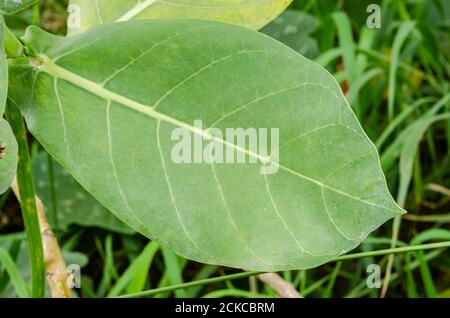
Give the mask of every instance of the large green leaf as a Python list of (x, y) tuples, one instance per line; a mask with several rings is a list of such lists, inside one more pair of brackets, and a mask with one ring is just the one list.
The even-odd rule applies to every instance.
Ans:
[[(249, 269), (276, 270), (314, 267), (354, 248), (372, 231), (390, 218), (403, 212), (394, 202), (387, 189), (376, 149), (365, 134), (348, 105), (337, 83), (327, 71), (271, 38), (244, 28), (215, 22), (188, 20), (153, 20), (104, 25), (72, 38), (57, 38), (31, 26), (23, 39), (34, 58), (15, 60), (10, 69), (13, 84), (9, 93), (21, 106), (30, 130), (46, 149), (95, 197), (126, 223), (145, 235), (160, 242), (185, 257), (199, 261)], [(261, 174), (261, 164), (175, 164), (171, 159), (172, 148), (179, 142), (170, 138), (175, 128), (185, 128), (194, 138), (210, 137), (209, 125), (224, 131), (228, 128), (279, 128), (280, 140), (279, 164), (272, 156), (269, 162), (280, 168), (276, 174)], [(252, 150), (215, 138), (215, 142), (250, 158), (267, 161)], [(196, 118), (203, 121), (203, 129), (192, 127)]]
[(18, 156), (18, 149), (17, 142), (8, 122), (1, 117), (0, 118), (0, 194), (4, 193), (8, 189), (11, 184), (14, 177), (16, 173)]
[(8, 14), (12, 14), (20, 11), (38, 1), (39, 0), (0, 0), (0, 13)]
[(75, 27), (69, 28), (69, 35), (73, 35), (85, 31), (93, 26), (109, 22), (124, 21), (135, 19), (155, 19), (178, 18), (188, 18), (214, 20), (245, 26), (254, 29), (259, 29), (277, 17), (293, 0), (163, 0), (145, 0), (141, 1), (131, 0), (71, 0), (69, 4), (78, 6), (78, 10), (74, 10), (74, 14), (80, 14), (80, 26), (75, 24)]
[[(34, 178), (36, 185), (36, 193), (42, 200), (45, 206), (48, 217), (53, 229), (57, 230), (66, 231), (69, 226), (74, 224), (91, 227), (97, 227), (125, 234), (134, 234), (132, 229), (120, 221), (97, 201), (79, 185), (76, 181), (66, 170), (53, 160), (49, 161), (49, 156), (44, 151), (35, 156), (32, 162)], [(56, 215), (57, 221), (54, 220), (53, 213)]]

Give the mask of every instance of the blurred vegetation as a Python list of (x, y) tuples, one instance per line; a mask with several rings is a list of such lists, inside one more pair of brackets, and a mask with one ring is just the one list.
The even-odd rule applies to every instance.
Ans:
[[(379, 149), (388, 184), (398, 203), (408, 211), (399, 224), (398, 246), (446, 240), (450, 240), (450, 121), (448, 115), (450, 111), (450, 0), (377, 1), (373, 0), (296, 0), (289, 9), (262, 31), (325, 67), (336, 77), (366, 132)], [(30, 136), (32, 157), (37, 190), (46, 205), (48, 217), (59, 239), (67, 262), (80, 265), (82, 269), (81, 289), (76, 290), (79, 297), (95, 297), (114, 296), (240, 272), (233, 269), (196, 263), (179, 257), (129, 229), (101, 206), (72, 179)], [(380, 289), (366, 288), (367, 264), (380, 264), (383, 273), (388, 261), (388, 255), (326, 264), (314, 269), (279, 273), (306, 297), (379, 297)], [(399, 254), (394, 257), (392, 280), (389, 286), (387, 297), (450, 297), (450, 255), (447, 250), (437, 250)], [(0, 196), (0, 246), (6, 250), (25, 280), (29, 280), (27, 248), (19, 206), (11, 192)], [(160, 293), (156, 297), (263, 297), (277, 296), (269, 287), (251, 278), (243, 278)], [(30, 24), (38, 25), (53, 33), (64, 35), (67, 1), (44, 0), (23, 12), (7, 18), (6, 22), (19, 37)], [(392, 245), (392, 222), (388, 222), (371, 235), (358, 249), (364, 251), (388, 248)], [(12, 277), (0, 265), (0, 297), (13, 297), (18, 293)], [(381, 29), (370, 29), (365, 25), (368, 17), (367, 6), (373, 2), (381, 6)]]

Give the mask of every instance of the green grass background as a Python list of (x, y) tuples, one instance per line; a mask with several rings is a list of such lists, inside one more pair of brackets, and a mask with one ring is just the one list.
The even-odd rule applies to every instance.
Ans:
[[(378, 147), (390, 190), (396, 199), (409, 213), (395, 222), (388, 222), (367, 238), (355, 252), (361, 252), (450, 240), (450, 107), (450, 0), (340, 0), (295, 0), (287, 12), (262, 30), (325, 67), (336, 77), (366, 132)], [(269, 287), (248, 274), (234, 269), (196, 263), (185, 259), (135, 233), (113, 217), (80, 187), (37, 143), (31, 140), (30, 145), (37, 191), (46, 204), (48, 217), (60, 241), (67, 263), (81, 266), (81, 289), (75, 290), (78, 297), (111, 297), (148, 291), (149, 297), (277, 297), (276, 293)], [(314, 269), (278, 273), (287, 281), (293, 284), (303, 297), (379, 297), (382, 289), (366, 287), (367, 266), (374, 263), (380, 266), (382, 279), (391, 264), (393, 269), (386, 297), (450, 297), (450, 252), (439, 248), (429, 250), (344, 260), (329, 263)], [(0, 297), (26, 296), (30, 278), (27, 247), (19, 205), (10, 192), (0, 196)], [(36, 24), (56, 34), (65, 34), (66, 1), (45, 0), (21, 13), (7, 18), (6, 22), (17, 35), (21, 35), (27, 25)], [(370, 29), (365, 25), (368, 17), (367, 5), (377, 3), (381, 9), (381, 29)], [(174, 289), (169, 286), (190, 283), (189, 288)], [(99, 217), (92, 218), (92, 211), (96, 211)]]

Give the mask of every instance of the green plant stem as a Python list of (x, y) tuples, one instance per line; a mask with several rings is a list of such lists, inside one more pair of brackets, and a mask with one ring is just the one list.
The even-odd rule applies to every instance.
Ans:
[(59, 229), (58, 224), (57, 207), (57, 203), (55, 187), (55, 179), (54, 174), (53, 161), (50, 155), (48, 153), (47, 161), (48, 165), (49, 181), (50, 185), (49, 190), (50, 188), (51, 204), (50, 208), (51, 222), (51, 226), (55, 229)]
[[(170, 292), (178, 289), (194, 287), (204, 285), (248, 277), (264, 273), (259, 271), (250, 271), (241, 273), (200, 280), (182, 284), (153, 289), (141, 292), (119, 296), (121, 298), (130, 298), (145, 297), (164, 292)], [(450, 247), (450, 240), (442, 242), (418, 245), (409, 246), (365, 252), (350, 254), (337, 257), (332, 261), (341, 261), (376, 256), (401, 253), (415, 251)]]
[(379, 250), (366, 252), (357, 253), (353, 254), (343, 255), (336, 258), (335, 261), (347, 260), (367, 257), (394, 254), (402, 253), (407, 252), (424, 250), (442, 248), (450, 247), (450, 241), (445, 241), (443, 242), (433, 243), (417, 245), (408, 246), (393, 248)]
[[(7, 57), (12, 58), (21, 57), (24, 53), (24, 48), (22, 44), (8, 27), (4, 24), (5, 47), (5, 52), (6, 50)], [(0, 22), (3, 23), (1, 20)]]
[(119, 298), (129, 298), (144, 297), (154, 295), (160, 293), (166, 292), (170, 292), (175, 290), (182, 289), (204, 285), (209, 284), (222, 282), (224, 281), (237, 279), (251, 277), (249, 276), (254, 276), (259, 274), (263, 274), (265, 272), (251, 271), (250, 272), (246, 272), (228, 275), (201, 280), (175, 285), (153, 289), (137, 293), (130, 294), (119, 296)]
[(19, 198), (29, 249), (29, 255), (31, 267), (32, 289), (32, 297), (36, 297), (40, 298), (44, 297), (45, 285), (45, 272), (42, 240), (41, 236), (35, 197), (35, 192), (31, 168), (27, 138), (26, 128), (21, 114), (18, 108), (10, 103), (7, 108), (6, 115), (17, 140), (19, 148), (19, 159), (16, 179), (20, 200)]

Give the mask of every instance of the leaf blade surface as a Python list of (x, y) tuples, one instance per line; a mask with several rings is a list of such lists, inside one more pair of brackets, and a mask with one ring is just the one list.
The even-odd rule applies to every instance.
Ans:
[[(199, 261), (249, 269), (272, 270), (307, 268), (317, 266), (357, 246), (367, 234), (395, 215), (402, 213), (388, 192), (376, 150), (361, 128), (334, 79), (322, 68), (281, 44), (263, 35), (235, 26), (212, 22), (187, 20), (129, 22), (98, 27), (79, 36), (66, 39), (52, 38), (32, 27), (24, 39), (36, 59), (19, 61), (11, 68), (13, 78), (23, 78), (11, 91), (14, 97), (23, 89), (31, 92), (19, 101), (31, 131), (42, 144), (84, 187), (123, 221), (145, 235), (160, 242), (185, 257)], [(280, 150), (279, 171), (271, 175), (260, 174), (260, 164), (175, 164), (170, 158), (174, 142), (170, 137), (175, 128), (185, 128), (192, 137), (211, 137), (206, 127), (212, 126), (224, 131), (228, 128), (280, 128)], [(234, 151), (262, 160), (261, 156), (246, 148), (234, 147)], [(193, 126), (195, 119), (203, 120), (203, 129)], [(221, 141), (226, 149), (234, 146)], [(132, 48), (124, 54), (123, 47)]]
[(3, 194), (10, 186), (16, 173), (17, 166), (18, 154), (17, 142), (14, 135), (8, 122), (1, 117), (0, 118), (0, 183), (0, 194)]

